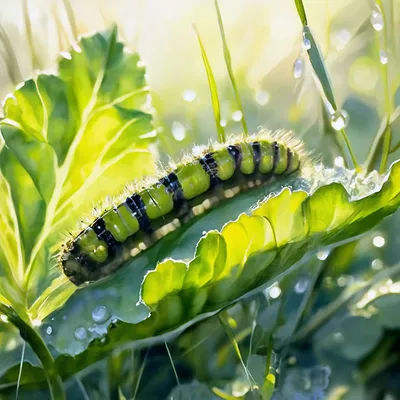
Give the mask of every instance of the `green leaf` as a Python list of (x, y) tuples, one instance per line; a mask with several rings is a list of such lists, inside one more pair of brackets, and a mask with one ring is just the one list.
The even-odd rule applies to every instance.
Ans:
[(155, 135), (152, 123), (150, 96), (145, 81), (145, 70), (137, 54), (131, 53), (117, 40), (117, 32), (114, 28), (109, 31), (82, 38), (69, 53), (63, 53), (58, 65), (58, 75), (41, 74), (23, 83), (6, 100), (4, 106), (5, 117), (0, 121), (0, 127), (4, 146), (0, 146), (0, 203), (2, 211), (0, 218), (0, 228), (5, 234), (0, 239), (0, 277), (4, 276), (8, 286), (20, 292), (19, 298), (14, 299), (3, 291), (3, 296), (16, 308), (19, 302), (33, 307), (30, 313), (32, 319), (43, 318), (64, 302), (75, 290), (74, 285), (60, 277), (61, 272), (51, 257), (69, 230), (75, 230), (80, 216), (90, 211), (94, 203), (105, 197), (119, 194), (127, 182), (152, 172), (154, 167), (153, 156), (148, 149), (149, 142)]
[[(108, 280), (85, 288), (75, 293), (62, 308), (50, 315), (44, 322), (41, 329), (45, 341), (61, 354), (72, 355), (75, 359), (59, 355), (56, 362), (65, 365), (69, 374), (103, 357), (113, 348), (133, 340), (146, 339), (150, 342), (162, 340), (170, 336), (169, 332), (213, 313), (260, 288), (273, 284), (285, 289), (284, 277), (295, 268), (304, 257), (323, 246), (337, 245), (368, 230), (383, 218), (396, 210), (400, 202), (400, 164), (398, 161), (392, 168), (382, 187), (372, 187), (374, 193), (353, 199), (342, 184), (335, 182), (329, 183), (308, 194), (302, 190), (292, 191), (288, 188), (282, 190), (279, 182), (267, 188), (255, 189), (226, 202), (157, 242), (153, 247), (137, 256)], [(271, 192), (275, 193), (256, 207), (252, 206)], [(237, 220), (226, 223), (227, 215), (233, 218), (239, 214)], [(353, 193), (361, 189), (365, 193), (365, 181)], [(103, 310), (101, 319), (97, 314), (99, 307)], [(296, 189), (296, 181), (291, 181), (289, 185)], [(206, 234), (201, 237), (203, 231), (212, 228)], [(350, 188), (354, 182), (345, 184)]]

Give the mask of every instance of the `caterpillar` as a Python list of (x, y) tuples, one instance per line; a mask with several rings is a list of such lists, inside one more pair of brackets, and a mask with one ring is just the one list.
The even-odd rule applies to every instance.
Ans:
[(226, 143), (203, 148), (199, 155), (186, 157), (179, 165), (164, 172), (150, 182), (145, 182), (137, 188), (124, 195), (118, 205), (114, 205), (103, 212), (76, 235), (61, 246), (59, 261), (65, 275), (76, 285), (93, 282), (108, 276), (127, 260), (135, 256), (187, 220), (223, 200), (231, 198), (242, 190), (261, 185), (285, 175), (296, 173), (302, 164), (304, 153), (300, 142), (287, 132), (280, 131), (273, 134), (265, 132), (242, 138), (233, 137)]

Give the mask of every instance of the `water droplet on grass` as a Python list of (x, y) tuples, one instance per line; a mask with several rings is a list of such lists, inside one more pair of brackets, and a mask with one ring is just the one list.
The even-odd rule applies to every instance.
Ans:
[(294, 289), (296, 293), (300, 294), (304, 293), (307, 289), (309, 284), (309, 279), (305, 278), (301, 278), (296, 284)]
[(237, 110), (232, 113), (232, 119), (237, 122), (241, 121), (243, 117), (243, 113), (239, 110)]
[(348, 122), (348, 113), (344, 110), (336, 110), (331, 116), (331, 126), (337, 131), (339, 131), (343, 129), (347, 126)]
[(380, 51), (380, 60), (381, 64), (385, 65), (386, 64), (388, 63), (388, 56), (386, 52), (387, 51), (381, 50)]
[(184, 91), (183, 95), (183, 99), (188, 102), (191, 102), (195, 100), (197, 95), (195, 91), (191, 89), (188, 89)]
[(262, 105), (262, 106), (268, 103), (270, 97), (268, 92), (267, 92), (260, 90), (256, 92), (256, 97), (255, 97), (258, 104)]
[(307, 32), (303, 31), (303, 47), (305, 50), (309, 50), (311, 47), (311, 42), (309, 36), (309, 32)]
[(50, 326), (49, 325), (46, 329), (46, 333), (47, 335), (51, 335), (53, 331), (53, 328)]
[(94, 308), (92, 312), (92, 318), (94, 322), (100, 323), (106, 321), (110, 316), (110, 314), (107, 308), (108, 307), (102, 306), (104, 305), (99, 305)]
[(295, 60), (293, 68), (293, 75), (295, 79), (299, 79), (303, 76), (304, 72), (304, 62), (303, 58), (299, 57)]
[(185, 126), (181, 123), (177, 121), (174, 121), (172, 125), (172, 133), (174, 137), (177, 141), (183, 141), (186, 135), (186, 130)]
[(329, 250), (324, 250), (317, 253), (317, 258), (322, 261), (326, 260), (329, 255)]
[(382, 13), (377, 9), (374, 9), (372, 12), (370, 20), (373, 27), (376, 31), (381, 31), (384, 27), (384, 22)]

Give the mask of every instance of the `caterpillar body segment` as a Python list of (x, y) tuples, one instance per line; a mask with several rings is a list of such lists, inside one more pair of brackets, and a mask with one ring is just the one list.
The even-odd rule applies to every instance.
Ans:
[(278, 177), (299, 171), (302, 157), (301, 145), (297, 141), (283, 140), (278, 136), (274, 137), (263, 133), (240, 140), (234, 139), (224, 145), (218, 145), (183, 163), (161, 178), (138, 191), (131, 193), (118, 205), (106, 211), (62, 247), (60, 254), (60, 262), (64, 272), (75, 285), (97, 280), (109, 275), (130, 258), (146, 248), (179, 225), (181, 221), (190, 217), (198, 204), (207, 204), (205, 208), (209, 208), (213, 201), (232, 197), (244, 187), (249, 188)]

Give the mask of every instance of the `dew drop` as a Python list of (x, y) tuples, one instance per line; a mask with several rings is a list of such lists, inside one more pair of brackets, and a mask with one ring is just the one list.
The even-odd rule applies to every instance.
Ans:
[(339, 287), (343, 287), (347, 285), (348, 281), (348, 278), (345, 276), (340, 276), (337, 280), (337, 284)]
[(81, 327), (76, 328), (74, 334), (75, 339), (80, 340), (80, 341), (86, 339), (87, 337), (87, 332), (85, 328), (81, 326)]
[(140, 59), (137, 63), (137, 68), (141, 68), (140, 69), (145, 67), (145, 63), (141, 60)]
[(299, 79), (303, 76), (304, 72), (304, 61), (302, 57), (298, 57), (295, 61), (293, 67), (293, 75), (295, 79)]
[(339, 156), (335, 158), (334, 163), (336, 167), (340, 168), (344, 167), (344, 158), (340, 156)]
[(381, 236), (377, 236), (373, 238), (373, 245), (376, 247), (380, 248), (384, 246), (385, 244), (385, 239)]
[(222, 119), (220, 121), (220, 125), (221, 127), (225, 127), (227, 124), (226, 120)]
[(371, 266), (373, 270), (378, 271), (382, 269), (384, 265), (382, 261), (379, 259), (374, 259), (371, 264)]
[(63, 321), (67, 320), (67, 315), (63, 315), (65, 316), (62, 316), (62, 320), (65, 320)]
[(377, 9), (374, 9), (372, 12), (370, 20), (373, 27), (376, 31), (380, 31), (382, 30), (384, 26), (384, 22), (382, 13)]
[(71, 54), (68, 52), (60, 52), (60, 55), (64, 58), (68, 60), (71, 60), (72, 58)]
[(300, 294), (304, 293), (307, 289), (309, 284), (309, 279), (305, 278), (301, 278), (296, 284), (294, 288), (295, 292), (299, 294)]
[(287, 361), (289, 365), (295, 365), (297, 361), (297, 358), (294, 356), (290, 356)]
[(273, 299), (275, 299), (279, 297), (280, 296), (282, 291), (281, 290), (279, 286), (273, 286), (269, 291), (269, 296)]
[(346, 127), (348, 123), (348, 113), (344, 110), (336, 110), (331, 116), (331, 126), (337, 131), (339, 131)]
[(102, 306), (104, 305), (99, 305), (94, 308), (92, 312), (92, 317), (93, 321), (98, 323), (105, 322), (110, 316), (110, 314), (107, 308), (108, 307)]
[(340, 332), (335, 332), (334, 334), (333, 332), (333, 337), (335, 341), (339, 343), (344, 341), (344, 337), (342, 333)]
[(174, 137), (177, 141), (183, 141), (186, 135), (186, 130), (185, 126), (181, 123), (177, 121), (174, 121), (172, 125), (172, 133)]
[(38, 327), (41, 326), (42, 322), (41, 320), (37, 318), (37, 319), (32, 320), (32, 324), (34, 327)]
[(332, 33), (331, 38), (333, 46), (338, 50), (343, 50), (344, 48), (351, 39), (351, 32), (346, 29), (341, 29), (337, 31)]
[(243, 117), (243, 113), (239, 110), (237, 110), (232, 113), (232, 119), (237, 122), (241, 121)]
[(388, 56), (386, 52), (387, 51), (381, 50), (380, 51), (379, 56), (381, 64), (383, 64), (384, 65), (388, 63)]
[(326, 260), (330, 253), (330, 251), (328, 250), (324, 250), (317, 253), (317, 258), (322, 261)]
[(303, 31), (303, 47), (305, 50), (309, 50), (311, 47), (311, 42), (309, 38), (309, 32), (307, 31)]
[(9, 321), (7, 316), (3, 314), (1, 314), (0, 317), (1, 321), (5, 323), (8, 323)]
[(53, 328), (50, 326), (49, 325), (46, 329), (46, 333), (47, 335), (51, 335), (53, 331)]
[(262, 105), (262, 106), (267, 104), (269, 100), (270, 97), (268, 92), (262, 90), (258, 90), (256, 93), (256, 94), (255, 98), (258, 104)]
[(188, 89), (183, 92), (183, 99), (188, 102), (191, 102), (195, 100), (197, 96), (196, 92), (195, 91), (191, 89)]

